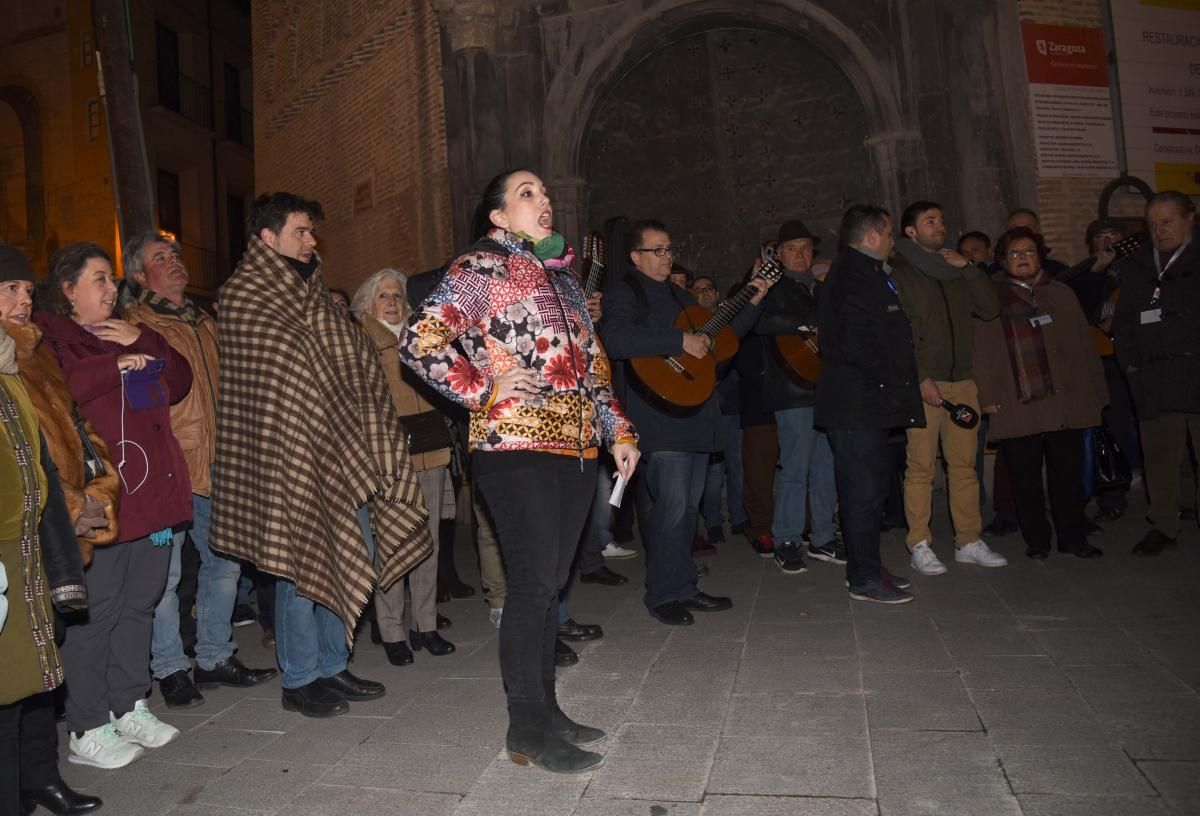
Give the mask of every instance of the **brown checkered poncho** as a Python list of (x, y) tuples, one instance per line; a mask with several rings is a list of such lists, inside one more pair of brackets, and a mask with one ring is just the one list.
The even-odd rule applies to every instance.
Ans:
[(211, 546), (297, 584), (299, 593), (329, 608), (345, 621), (347, 640), (378, 579), (363, 540), (355, 509), (371, 499), (380, 567), (378, 583), (386, 588), (432, 552), (427, 513), (405, 447), (403, 428), (396, 414), (375, 349), (345, 311), (328, 300), (317, 269), (307, 282), (279, 255), (255, 236), (237, 269), (220, 290), (218, 329), (220, 358)]

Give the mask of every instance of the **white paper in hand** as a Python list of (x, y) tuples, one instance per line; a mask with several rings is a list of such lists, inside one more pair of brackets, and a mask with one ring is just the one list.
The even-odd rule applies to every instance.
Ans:
[(621, 473), (616, 473), (614, 477), (615, 481), (611, 495), (609, 500), (609, 504), (614, 507), (619, 508), (621, 504), (624, 490), (627, 483), (625, 478)]

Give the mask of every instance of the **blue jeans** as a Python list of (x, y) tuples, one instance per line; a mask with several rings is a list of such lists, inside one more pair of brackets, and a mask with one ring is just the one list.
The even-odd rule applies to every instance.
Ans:
[(279, 577), (276, 583), (276, 645), (277, 659), (282, 675), (282, 687), (286, 689), (298, 688), (320, 678), (332, 677), (345, 669), (348, 661), (348, 653), (343, 622), (335, 613), (325, 607), (299, 595), (294, 584)]
[[(232, 640), (232, 615), (236, 601), (241, 563), (211, 550), (208, 541), (211, 518), (211, 498), (192, 494), (192, 526), (188, 531), (201, 561), (197, 579), (196, 610), (197, 626), (196, 663), (207, 670), (232, 656), (236, 648)], [(177, 591), (181, 573), (182, 534), (177, 534), (172, 549), (166, 587), (154, 613), (151, 653), (151, 669), (154, 677), (160, 679), (178, 671), (190, 669), (190, 663), (184, 652), (180, 631), (180, 612)]]
[(701, 452), (654, 451), (644, 455), (639, 467), (641, 472), (638, 480), (641, 499), (643, 540), (647, 559), (644, 602), (648, 610), (672, 601), (682, 601), (695, 595), (697, 591), (696, 574), (691, 552), (705, 479), (709, 454)]
[(775, 506), (772, 524), (772, 536), (776, 542), (799, 541), (804, 531), (806, 519), (806, 500), (812, 504), (812, 545), (819, 546), (835, 542), (834, 514), (837, 498), (833, 455), (827, 435), (813, 426), (814, 409), (810, 407), (775, 411), (781, 468), (775, 477)]
[(700, 511), (706, 528), (723, 527), (723, 518), (721, 509), (722, 489), (724, 484), (728, 506), (730, 524), (734, 526), (747, 524), (748, 519), (743, 500), (743, 473), (740, 419), (739, 415), (721, 416), (721, 438), (723, 446), (723, 461), (713, 461), (709, 464)]

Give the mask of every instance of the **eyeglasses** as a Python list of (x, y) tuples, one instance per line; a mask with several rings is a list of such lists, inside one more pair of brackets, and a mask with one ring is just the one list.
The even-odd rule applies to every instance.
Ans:
[(643, 248), (634, 249), (633, 251), (643, 253), (652, 253), (657, 257), (663, 257), (668, 254), (675, 255), (677, 251), (677, 247), (674, 245), (670, 245), (665, 247)]
[(1035, 248), (1028, 248), (1026, 249), (1020, 249), (1008, 250), (1007, 256), (1014, 259), (1025, 257), (1032, 257), (1038, 255), (1038, 250)]

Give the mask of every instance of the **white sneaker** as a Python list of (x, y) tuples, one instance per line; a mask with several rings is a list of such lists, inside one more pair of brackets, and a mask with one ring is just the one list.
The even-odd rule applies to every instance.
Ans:
[(144, 749), (123, 740), (116, 730), (112, 722), (106, 725), (86, 731), (79, 738), (72, 732), (70, 736), (68, 761), (75, 764), (87, 765), (103, 769), (116, 769), (126, 766), (144, 755)]
[(638, 551), (623, 547), (613, 542), (611, 542), (604, 547), (601, 553), (603, 557), (611, 559), (619, 560), (637, 557)]
[(911, 555), (910, 564), (913, 569), (924, 575), (939, 575), (944, 573), (948, 570), (933, 552), (926, 541), (922, 539), (914, 548)]
[(955, 560), (962, 563), (971, 563), (986, 567), (1001, 567), (1008, 565), (1007, 558), (991, 550), (983, 540), (976, 540), (956, 549)]
[(489, 622), (498, 629), (500, 628), (502, 620), (503, 608), (493, 608), (489, 610)]
[(117, 733), (125, 742), (134, 743), (149, 748), (156, 748), (164, 746), (178, 737), (180, 733), (178, 729), (158, 719), (152, 712), (143, 699), (136, 702), (133, 710), (120, 718), (110, 717)]

